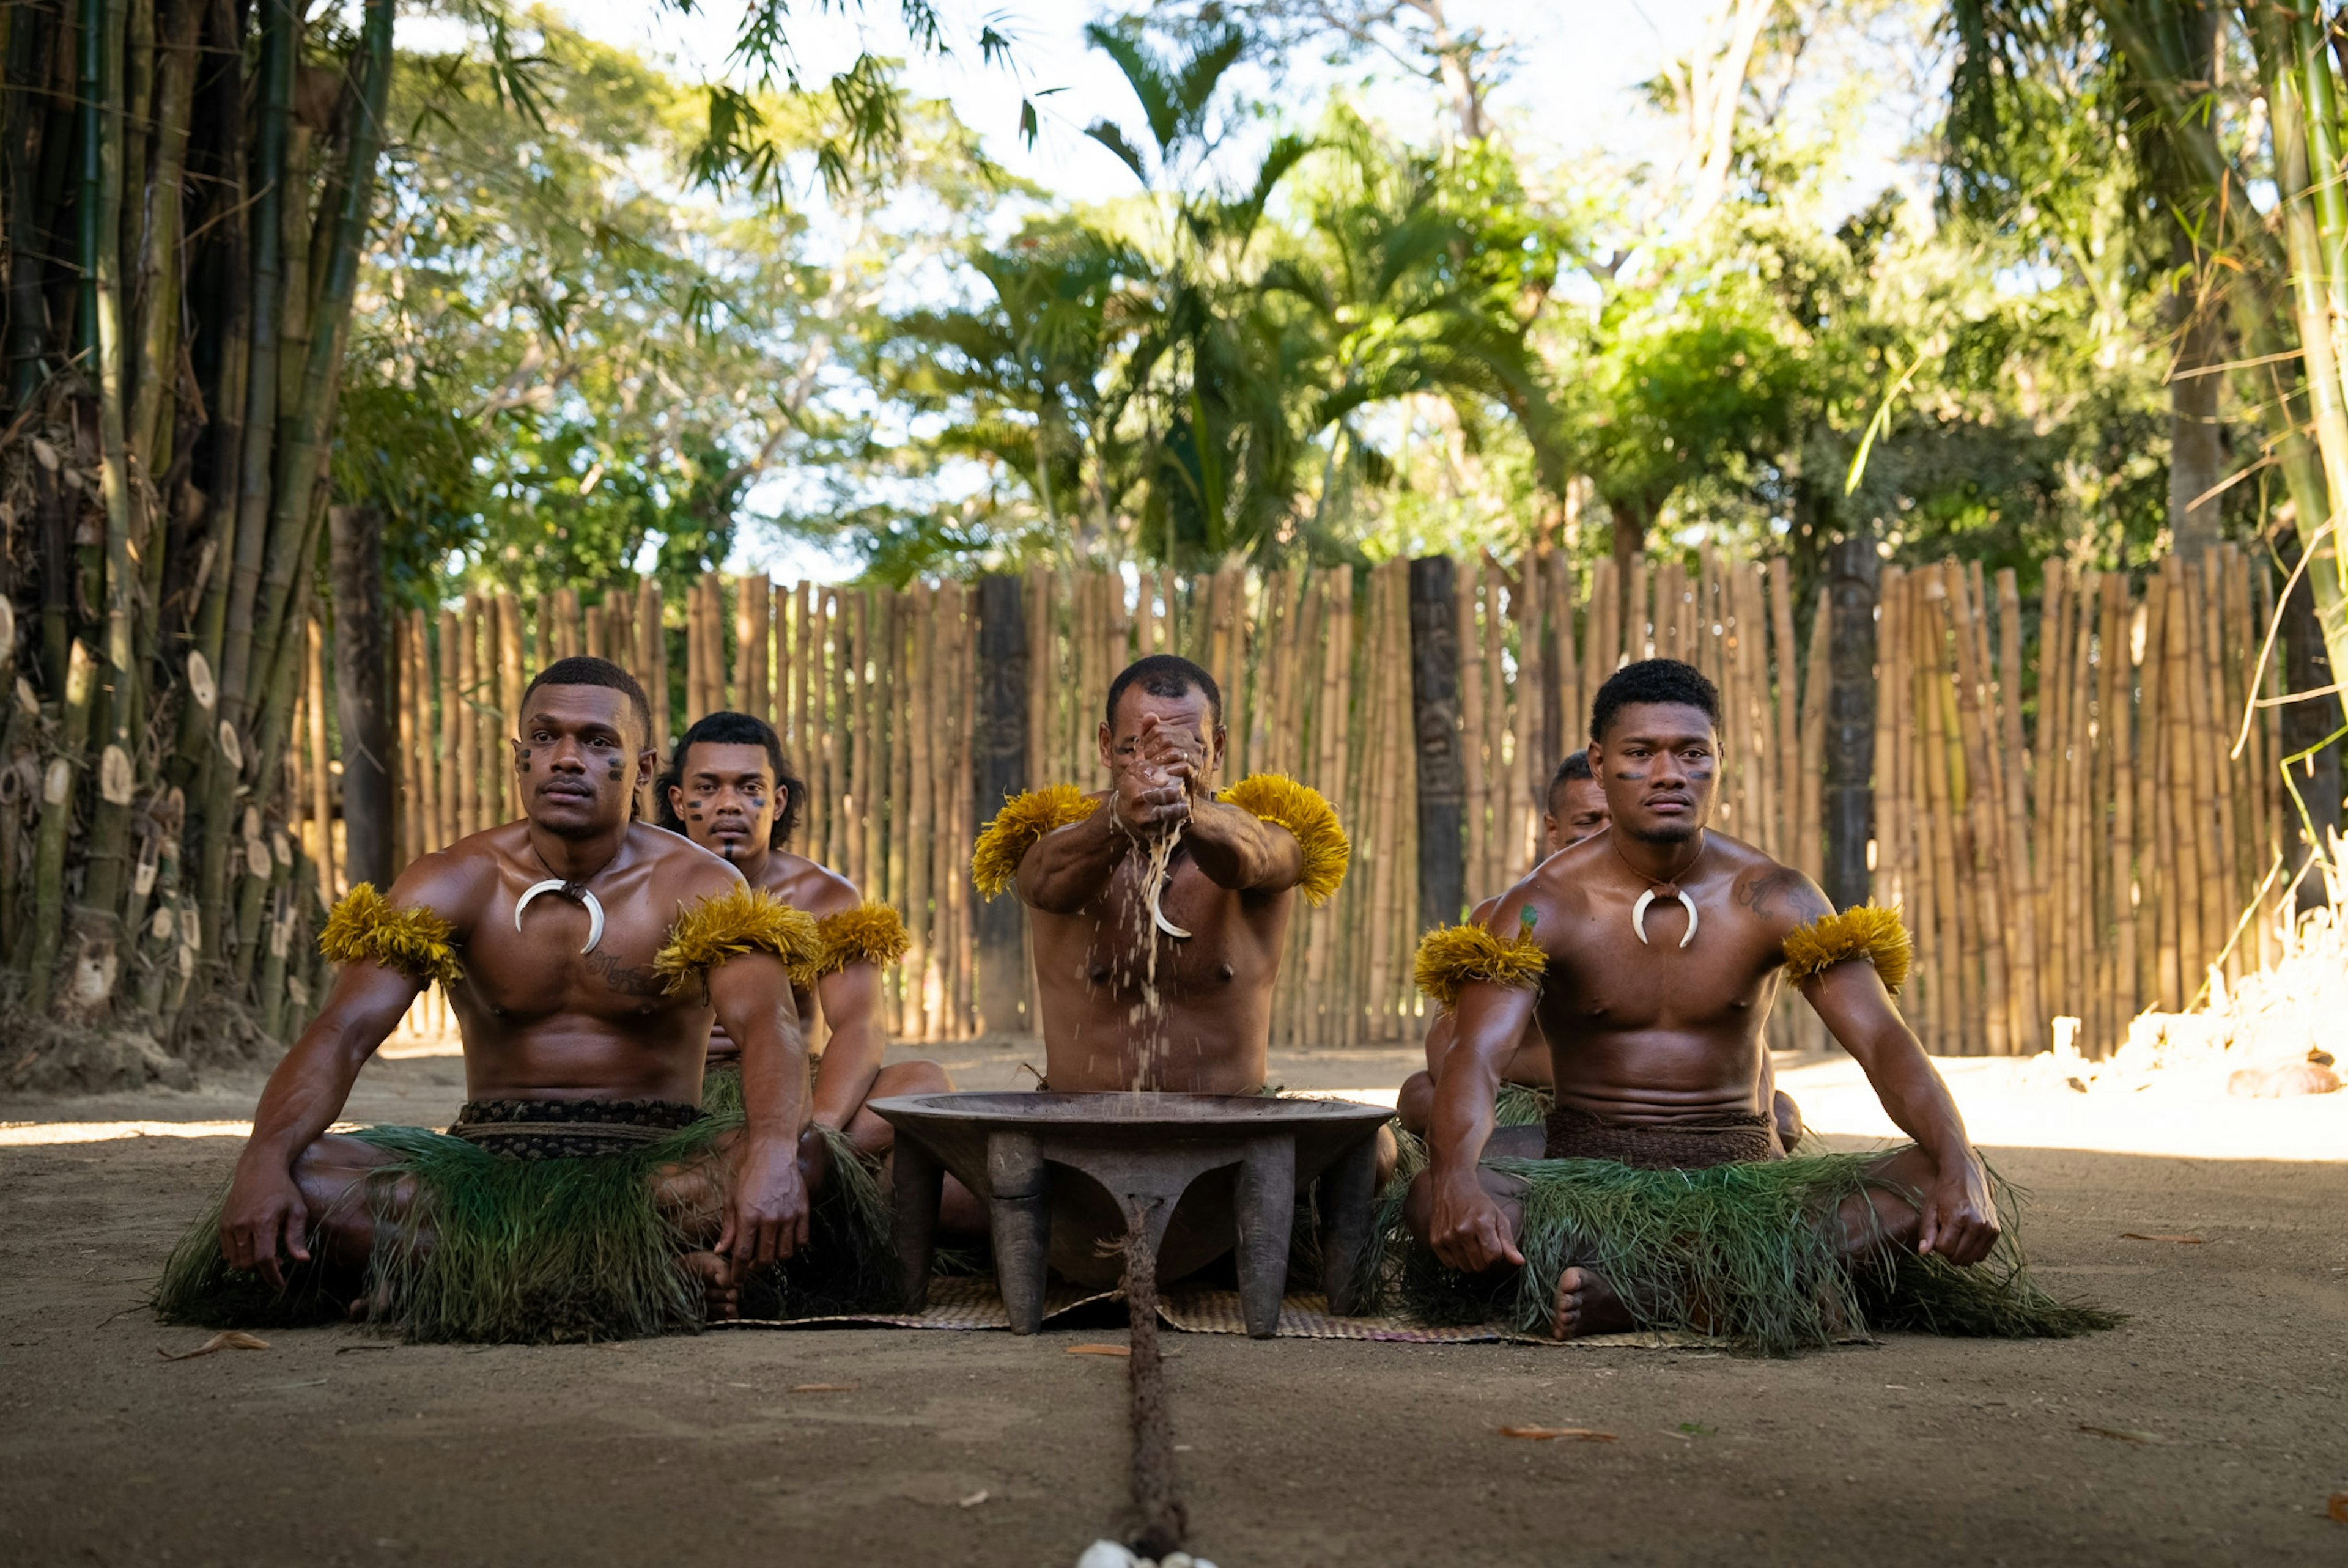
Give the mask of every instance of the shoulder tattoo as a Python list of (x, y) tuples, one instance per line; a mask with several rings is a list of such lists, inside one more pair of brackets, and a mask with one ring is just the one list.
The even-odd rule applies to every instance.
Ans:
[(1763, 918), (1791, 917), (1800, 924), (1832, 913), (1831, 907), (1803, 874), (1790, 867), (1779, 866), (1742, 884), (1735, 896), (1737, 900)]

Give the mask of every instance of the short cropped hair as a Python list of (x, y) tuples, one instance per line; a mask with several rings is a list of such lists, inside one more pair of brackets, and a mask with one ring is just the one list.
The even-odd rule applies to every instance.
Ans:
[(522, 696), (525, 709), (530, 695), (541, 686), (552, 685), (600, 687), (621, 692), (628, 700), (640, 728), (640, 735), (645, 747), (654, 746), (650, 704), (642, 686), (629, 672), (607, 660), (592, 656), (572, 656), (560, 659), (541, 671), (529, 683)]
[(669, 769), (656, 783), (658, 825), (682, 835), (686, 831), (668, 798), (670, 787), (682, 785), (691, 748), (699, 743), (760, 745), (766, 751), (780, 798), (770, 832), (769, 848), (782, 849), (794, 830), (808, 793), (805, 783), (788, 765), (778, 734), (770, 725), (751, 714), (723, 710), (705, 716), (688, 728), (678, 743)]
[(1722, 722), (1717, 687), (1696, 668), (1681, 661), (1658, 658), (1636, 661), (1623, 667), (1602, 683), (1593, 698), (1590, 731), (1591, 742), (1602, 743), (1608, 728), (1620, 709), (1632, 704), (1662, 703), (1693, 706), (1704, 713), (1716, 733)]
[(1210, 706), (1211, 724), (1220, 729), (1223, 721), (1221, 698), (1218, 683), (1206, 670), (1186, 659), (1169, 654), (1155, 654), (1138, 660), (1122, 671), (1110, 683), (1105, 711), (1105, 721), (1114, 732), (1116, 712), (1120, 699), (1129, 687), (1138, 684), (1147, 695), (1177, 700), (1194, 690), (1204, 693)]
[(1585, 749), (1572, 752), (1562, 760), (1552, 776), (1550, 786), (1551, 793), (1571, 782), (1593, 780), (1593, 775)]

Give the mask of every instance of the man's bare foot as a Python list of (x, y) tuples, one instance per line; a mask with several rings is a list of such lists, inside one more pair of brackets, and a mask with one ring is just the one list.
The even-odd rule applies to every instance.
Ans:
[(1633, 1327), (1633, 1320), (1610, 1286), (1591, 1270), (1573, 1266), (1563, 1270), (1559, 1278), (1552, 1323), (1552, 1337), (1560, 1340), (1599, 1334), (1620, 1332)]
[(732, 1261), (716, 1251), (695, 1251), (682, 1255), (679, 1265), (701, 1283), (704, 1291), (706, 1322), (735, 1321), (740, 1315), (740, 1281)]

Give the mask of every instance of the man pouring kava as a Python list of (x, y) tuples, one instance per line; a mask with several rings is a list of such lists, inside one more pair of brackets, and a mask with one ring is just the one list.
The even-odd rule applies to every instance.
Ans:
[[(1430, 932), (1416, 960), (1421, 988), (1457, 1014), (1457, 1035), (1436, 1093), (1426, 1167), (1407, 1191), (1402, 1287), (1412, 1308), (1426, 1317), (1501, 1315), (1521, 1330), (1568, 1337), (1635, 1328), (1706, 1332), (1778, 1355), (1879, 1328), (2054, 1337), (2109, 1325), (2110, 1315), (2054, 1301), (2031, 1284), (1950, 1092), (1890, 1000), (1910, 968), (1910, 939), (1893, 912), (1867, 906), (1837, 914), (1808, 877), (1708, 826), (1719, 763), (1717, 691), (1691, 665), (1653, 659), (1624, 667), (1594, 698), (1588, 759), (1607, 796), (1609, 829), (1548, 858), (1504, 897), (1487, 923)], [(1763, 1029), (1783, 975), (1862, 1066), (1889, 1114), (1914, 1141), (1887, 1153), (1787, 1154), (1770, 1114)], [(1546, 1127), (1494, 1129), (1494, 1091), (1502, 1067), (1535, 1019), (1552, 1050), (1556, 1100)]]
[[(342, 1308), (416, 1339), (518, 1341), (613, 1337), (688, 1329), (733, 1308), (739, 1269), (789, 1256), (809, 1238), (808, 1070), (786, 961), (815, 937), (811, 919), (748, 887), (732, 866), (685, 839), (631, 818), (655, 760), (644, 694), (627, 673), (602, 660), (569, 658), (550, 666), (525, 692), (511, 760), (525, 818), (467, 838), (408, 865), (385, 897), (362, 883), (333, 912), (320, 943), (340, 969), (328, 1002), (273, 1073), (255, 1112), (253, 1132), (217, 1211), (180, 1243), (157, 1294), (165, 1318), (208, 1323), (271, 1321)], [(448, 1133), (407, 1126), (330, 1132), (364, 1064), (428, 983), (444, 985), (462, 1034), (469, 1101)], [(744, 1111), (713, 1120), (698, 1105), (713, 1014), (741, 1050)]]
[[(1012, 797), (981, 835), (973, 853), (973, 880), (987, 897), (1014, 891), (1028, 910), (1045, 1068), (1043, 1088), (1060, 1092), (1128, 1091), (1251, 1095), (1265, 1092), (1273, 999), (1286, 930), (1299, 899), (1319, 906), (1337, 890), (1351, 848), (1334, 811), (1317, 792), (1281, 775), (1257, 774), (1217, 789), (1226, 740), (1219, 690), (1210, 672), (1183, 659), (1156, 654), (1133, 663), (1112, 681), (1096, 740), (1111, 788), (1093, 794), (1065, 784)], [(1120, 1266), (1095, 1245), (1123, 1232), (1124, 1217), (1091, 1184), (1070, 1184), (1068, 1203), (1093, 1207), (1053, 1226), (1051, 1266), (1073, 1281), (1110, 1283)], [(1161, 1278), (1177, 1278), (1230, 1248), (1231, 1227), (1202, 1217), (1227, 1199), (1231, 1171), (1203, 1176), (1177, 1207), (1159, 1255)]]

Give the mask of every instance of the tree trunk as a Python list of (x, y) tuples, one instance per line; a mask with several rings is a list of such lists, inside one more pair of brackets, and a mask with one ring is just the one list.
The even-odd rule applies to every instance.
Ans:
[(1615, 607), (1624, 614), (1623, 625), (1628, 626), (1627, 597), (1634, 578), (1633, 567), (1643, 559), (1653, 517), (1649, 509), (1637, 501), (1610, 499), (1608, 503), (1612, 525), (1612, 552), (1615, 566), (1615, 582), (1625, 598), (1622, 605)]
[(342, 743), (342, 781), (348, 881), (388, 887), (394, 870), (392, 780), (393, 743), (386, 675), (390, 663), (390, 641), (383, 599), (383, 519), (374, 506), (340, 506), (330, 508), (328, 524), (335, 619), (334, 647), (337, 711)]

